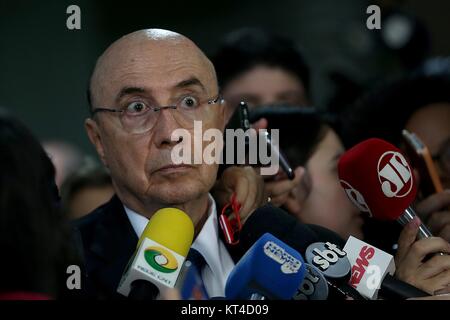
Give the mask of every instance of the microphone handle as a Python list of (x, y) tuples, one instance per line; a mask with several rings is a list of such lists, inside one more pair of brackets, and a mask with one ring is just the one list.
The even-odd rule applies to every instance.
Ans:
[(390, 300), (401, 300), (416, 297), (423, 297), (430, 296), (429, 294), (407, 283), (395, 278), (388, 273), (383, 280), (380, 287), (380, 295), (384, 298)]
[(141, 279), (140, 280), (136, 280), (131, 283), (131, 289), (129, 294), (128, 297), (130, 300), (141, 301), (152, 300), (156, 300), (156, 298), (159, 292), (158, 288), (152, 283), (148, 281)]
[[(414, 219), (417, 215), (413, 208), (412, 207), (408, 207), (398, 220), (399, 223), (403, 226), (404, 226)], [(432, 237), (432, 234), (428, 228), (422, 223), (421, 223), (419, 227), (419, 231), (418, 236), (420, 239), (425, 238)]]
[[(414, 219), (417, 215), (413, 208), (412, 207), (408, 207), (405, 211), (399, 218), (397, 221), (403, 226), (404, 226)], [(422, 223), (419, 226), (418, 238), (421, 239), (425, 238), (434, 237), (433, 236), (430, 230)], [(444, 255), (444, 253), (440, 252), (439, 251), (438, 255)]]
[(327, 278), (326, 280), (330, 291), (329, 295), (329, 299), (331, 297), (337, 298), (340, 300), (346, 300), (350, 298), (354, 300), (366, 300), (357, 290), (346, 283), (342, 283), (338, 284), (334, 281), (330, 279)]
[(265, 134), (267, 144), (271, 151), (271, 155), (275, 154), (275, 157), (278, 157), (279, 161), (279, 163), (287, 175), (290, 180), (292, 180), (295, 178), (295, 174), (289, 163), (284, 155), (279, 149), (279, 148), (275, 147), (272, 143), (270, 135), (267, 131)]

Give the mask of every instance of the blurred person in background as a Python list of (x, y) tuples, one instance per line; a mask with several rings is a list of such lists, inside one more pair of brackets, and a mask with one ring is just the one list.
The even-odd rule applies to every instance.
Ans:
[[(364, 240), (373, 245), (371, 240), (365, 239), (363, 231), (363, 220), (362, 215), (356, 207), (351, 203), (340, 184), (337, 170), (337, 166), (340, 156), (346, 151), (333, 126), (333, 122), (325, 121), (325, 117), (311, 109), (278, 107), (260, 108), (256, 113), (255, 117), (262, 116), (267, 120), (270, 129), (280, 129), (280, 147), (293, 166), (301, 166), (305, 168), (301, 181), (290, 194), (283, 206), (289, 213), (295, 216), (303, 223), (320, 225), (336, 232), (344, 239), (353, 236)], [(417, 287), (431, 294), (450, 292), (450, 271), (448, 267), (450, 263), (450, 255), (437, 256), (427, 261), (423, 261), (426, 256), (438, 252), (450, 253), (450, 245), (443, 239), (438, 237), (416, 240), (418, 228), (417, 219), (396, 234), (398, 241), (398, 250), (395, 255), (396, 269), (396, 277)], [(378, 238), (383, 237), (385, 231), (378, 228)]]
[(340, 184), (337, 173), (337, 164), (340, 157), (345, 151), (344, 147), (340, 139), (332, 127), (322, 120), (321, 115), (313, 109), (285, 107), (278, 106), (274, 107), (260, 108), (254, 115), (255, 120), (263, 117), (267, 120), (269, 129), (279, 129), (280, 143), (280, 148), (292, 166), (304, 168), (304, 173), (300, 181), (289, 195), (283, 205), (285, 209), (304, 223), (320, 225), (338, 233), (342, 238), (346, 239), (351, 235), (361, 239), (363, 238), (362, 224), (363, 220), (359, 210), (350, 202)]
[(43, 147), (49, 156), (52, 162), (55, 167), (56, 173), (56, 184), (60, 189), (66, 178), (79, 168), (83, 164), (84, 157), (81, 151), (75, 146), (67, 142), (58, 140), (48, 140), (42, 142)]
[(52, 299), (57, 298), (63, 293), (60, 284), (66, 284), (66, 268), (73, 257), (69, 248), (69, 234), (67, 226), (59, 209), (59, 197), (57, 188), (55, 184), (55, 169), (43, 148), (24, 125), (4, 112), (0, 111), (0, 164), (2, 168), (0, 175), (0, 251), (3, 259), (0, 265), (0, 299), (11, 299), (15, 300), (30, 299)]
[[(258, 28), (242, 28), (234, 31), (225, 36), (216, 52), (211, 59), (216, 69), (219, 85), (227, 104), (226, 118), (230, 119), (240, 101), (245, 101), (248, 105), (251, 113), (259, 107), (266, 105), (280, 105), (310, 107), (310, 70), (298, 46), (290, 39), (270, 33)], [(290, 193), (299, 182), (303, 173), (303, 168), (294, 168), (295, 180), (288, 180), (281, 170), (275, 177), (265, 176), (265, 190), (264, 195), (271, 200), (272, 204), (278, 206), (285, 202)], [(253, 125), (257, 129), (265, 128), (267, 124), (264, 118)]]
[[(405, 145), (402, 139), (402, 130), (405, 129), (416, 134), (424, 143), (428, 147), (445, 191), (433, 194), (424, 198), (418, 198), (416, 209), (420, 217), (428, 226), (433, 234), (450, 241), (450, 116), (450, 59), (432, 59), (421, 68), (410, 75), (391, 82), (370, 92), (347, 110), (342, 120), (343, 137), (348, 147), (371, 137), (377, 137), (390, 142), (404, 149)], [(420, 173), (418, 177), (420, 189)]]
[(274, 35), (259, 29), (247, 28), (237, 30), (225, 36), (216, 53), (212, 58), (218, 77), (220, 86), (224, 97), (228, 102), (230, 116), (240, 101), (247, 101), (250, 110), (262, 105), (280, 104), (296, 106), (310, 106), (310, 73), (309, 68), (298, 46), (291, 40), (280, 36)]
[(67, 178), (63, 184), (61, 190), (61, 196), (63, 211), (69, 219), (77, 219), (89, 213), (101, 205), (109, 201), (114, 194), (111, 178), (108, 172), (104, 167), (94, 163), (86, 163)]

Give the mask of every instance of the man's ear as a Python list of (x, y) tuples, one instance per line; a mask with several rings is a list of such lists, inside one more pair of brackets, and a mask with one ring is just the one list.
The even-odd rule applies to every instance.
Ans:
[(89, 139), (96, 149), (97, 152), (103, 164), (107, 167), (108, 167), (108, 165), (105, 156), (104, 149), (97, 122), (90, 118), (89, 118), (85, 120), (85, 128), (87, 132)]

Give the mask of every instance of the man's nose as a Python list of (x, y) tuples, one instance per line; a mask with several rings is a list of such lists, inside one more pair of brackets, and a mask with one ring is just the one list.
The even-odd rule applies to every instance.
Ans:
[(168, 147), (170, 148), (183, 141), (181, 137), (177, 139), (172, 140), (171, 138), (172, 134), (175, 130), (180, 128), (179, 124), (174, 117), (174, 113), (178, 110), (168, 109), (162, 109), (158, 111), (158, 113), (155, 125), (154, 124), (153, 130), (154, 134), (153, 137), (155, 145), (160, 148)]

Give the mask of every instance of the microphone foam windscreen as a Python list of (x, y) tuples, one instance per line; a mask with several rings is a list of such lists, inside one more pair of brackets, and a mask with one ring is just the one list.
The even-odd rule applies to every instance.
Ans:
[(340, 159), (338, 165), (338, 171), (340, 182), (350, 200), (362, 211), (369, 213), (369, 215), (381, 220), (397, 220), (410, 205), (414, 201), (417, 191), (414, 175), (410, 165), (399, 149), (384, 140), (373, 138), (364, 141), (356, 145), (347, 151)]
[(270, 299), (291, 299), (297, 291), (305, 276), (305, 262), (299, 253), (292, 248), (270, 234), (266, 233), (257, 241), (241, 259), (230, 274), (226, 286), (225, 291), (227, 299), (249, 299), (252, 294), (256, 293)]
[(155, 212), (149, 221), (139, 240), (138, 248), (143, 238), (147, 238), (151, 239), (183, 256), (186, 257), (193, 241), (194, 231), (194, 226), (190, 217), (184, 212), (176, 208), (164, 208)]

